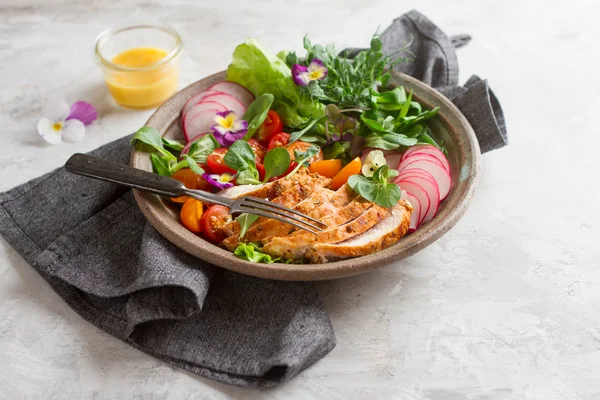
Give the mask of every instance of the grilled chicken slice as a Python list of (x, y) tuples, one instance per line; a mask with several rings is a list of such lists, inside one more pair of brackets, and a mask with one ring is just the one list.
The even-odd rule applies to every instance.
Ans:
[(235, 186), (221, 191), (217, 194), (228, 198), (235, 199), (245, 196), (252, 196), (265, 199), (272, 199), (281, 196), (286, 191), (298, 184), (309, 185), (321, 182), (321, 186), (329, 186), (330, 180), (317, 174), (310, 174), (306, 168), (302, 168), (290, 178), (281, 179), (268, 183), (260, 185), (245, 185)]
[(316, 243), (309, 247), (305, 255), (306, 259), (312, 263), (322, 263), (371, 254), (388, 247), (395, 243), (406, 234), (410, 224), (410, 217), (413, 209), (409, 202), (402, 199), (391, 211), (391, 213), (380, 222), (367, 231), (348, 240), (338, 243)]
[[(282, 193), (282, 195), (270, 200), (274, 203), (286, 207), (292, 208), (307, 197), (309, 196), (312, 190), (312, 186), (309, 187), (304, 185), (298, 184)], [(240, 232), (240, 226), (238, 222), (234, 220), (221, 228), (221, 230), (228, 238), (232, 236), (238, 236)], [(256, 225), (266, 221), (276, 221), (263, 217), (259, 217), (255, 223)], [(234, 247), (237, 246), (237, 242)]]
[(302, 231), (298, 231), (286, 237), (275, 237), (268, 241), (262, 249), (262, 251), (273, 256), (279, 256), (285, 259), (299, 260), (303, 259), (306, 252), (310, 246), (316, 243), (336, 243), (351, 238), (364, 232), (371, 228), (387, 215), (390, 212), (386, 209), (377, 205), (372, 206), (354, 219), (341, 225), (333, 227), (317, 234)]

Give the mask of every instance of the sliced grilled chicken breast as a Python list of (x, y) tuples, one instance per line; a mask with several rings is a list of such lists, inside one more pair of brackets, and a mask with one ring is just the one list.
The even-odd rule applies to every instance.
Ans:
[(306, 251), (305, 258), (312, 263), (322, 263), (371, 254), (380, 250), (388, 247), (395, 243), (406, 234), (410, 224), (410, 217), (413, 209), (409, 202), (401, 199), (397, 206), (392, 209), (390, 214), (381, 221), (367, 231), (348, 240), (337, 243), (316, 243), (310, 246)]
[(262, 251), (268, 254), (294, 260), (302, 260), (309, 246), (315, 243), (336, 243), (353, 237), (366, 231), (376, 224), (390, 212), (386, 209), (377, 205), (373, 205), (356, 218), (342, 225), (333, 227), (317, 234), (313, 234), (308, 232), (298, 231), (286, 237), (275, 237), (268, 241), (262, 249)]
[(309, 173), (306, 168), (302, 168), (294, 175), (290, 178), (279, 179), (273, 182), (259, 185), (241, 185), (222, 190), (218, 194), (225, 197), (235, 199), (245, 196), (252, 196), (265, 199), (272, 199), (280, 196), (286, 191), (298, 184), (308, 185), (319, 182), (321, 186), (329, 187), (330, 180), (319, 175)]

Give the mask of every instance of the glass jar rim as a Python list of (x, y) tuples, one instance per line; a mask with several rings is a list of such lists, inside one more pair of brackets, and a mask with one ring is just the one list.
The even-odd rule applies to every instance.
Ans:
[[(175, 30), (166, 26), (149, 24), (145, 24), (143, 25), (135, 25), (123, 27), (112, 27), (105, 30), (100, 33), (95, 40), (94, 49), (94, 57), (99, 64), (117, 70), (125, 72), (144, 71), (153, 70), (167, 64), (180, 54), (183, 46), (181, 38)], [(113, 63), (112, 61), (105, 58), (100, 51), (100, 46), (104, 43), (103, 39), (109, 38), (111, 36), (123, 32), (141, 28), (149, 28), (161, 30), (173, 36), (175, 40), (175, 47), (169, 54), (153, 64), (145, 67), (129, 67)]]

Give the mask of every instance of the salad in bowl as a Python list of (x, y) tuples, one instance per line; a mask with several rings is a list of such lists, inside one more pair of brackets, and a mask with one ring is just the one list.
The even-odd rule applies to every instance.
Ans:
[(411, 90), (390, 84), (390, 68), (411, 58), (409, 51), (389, 56), (383, 55), (380, 38), (375, 34), (369, 48), (350, 58), (345, 53), (337, 54), (332, 46), (313, 45), (308, 38), (304, 39), (305, 54), (300, 56), (293, 52), (270, 53), (254, 40), (249, 39), (236, 48), (227, 71), (227, 78), (190, 97), (182, 108), (179, 120), (185, 140), (169, 140), (152, 127), (144, 126), (133, 136), (132, 143), (139, 150), (149, 152), (154, 172), (183, 182), (187, 188), (210, 191), (229, 198), (255, 196), (298, 211), (322, 222), (326, 228), (320, 233), (307, 232), (276, 220), (249, 214), (230, 215), (228, 208), (185, 197), (169, 200), (179, 206), (180, 223), (191, 232), (247, 261), (262, 263), (324, 263), (371, 254), (389, 247), (433, 218), (452, 187), (452, 174), (444, 144), (435, 140), (429, 124), (437, 118), (439, 107), (429, 109), (414, 98)]

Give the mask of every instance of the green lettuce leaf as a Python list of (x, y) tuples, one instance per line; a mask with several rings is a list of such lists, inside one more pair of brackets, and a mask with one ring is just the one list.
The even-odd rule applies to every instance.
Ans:
[(237, 248), (234, 251), (234, 255), (241, 259), (253, 262), (260, 263), (271, 263), (281, 261), (280, 257), (273, 258), (269, 255), (260, 251), (261, 247), (254, 243), (239, 243)]
[(322, 117), (324, 112), (324, 105), (306, 93), (302, 93), (292, 78), (291, 70), (283, 60), (265, 50), (255, 39), (248, 39), (234, 50), (232, 61), (227, 70), (228, 80), (239, 84), (247, 88), (257, 97), (270, 92), (274, 97), (272, 109), (278, 113), (285, 125), (294, 128), (302, 126), (312, 119)]

